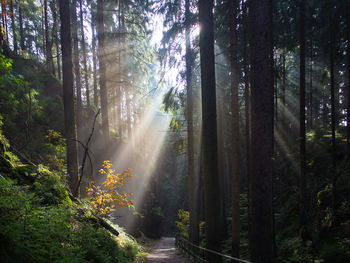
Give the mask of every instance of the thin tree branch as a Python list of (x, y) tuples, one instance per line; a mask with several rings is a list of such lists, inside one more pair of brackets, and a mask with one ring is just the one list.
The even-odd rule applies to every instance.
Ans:
[(77, 193), (81, 183), (84, 173), (84, 169), (87, 156), (88, 156), (90, 160), (90, 163), (92, 166), (91, 159), (89, 156), (88, 150), (89, 150), (88, 146), (90, 142), (94, 132), (96, 120), (98, 116), (100, 113), (100, 109), (99, 109), (94, 118), (94, 119), (91, 132), (89, 136), (86, 144), (84, 148), (85, 148), (85, 150), (83, 158), (82, 165), (81, 169), (80, 176), (78, 183), (75, 190), (75, 193)]

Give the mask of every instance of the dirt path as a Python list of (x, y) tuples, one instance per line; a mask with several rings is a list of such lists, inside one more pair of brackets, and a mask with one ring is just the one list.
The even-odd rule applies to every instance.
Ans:
[(192, 261), (190, 261), (183, 256), (175, 247), (175, 238), (173, 237), (163, 237), (152, 249), (148, 257), (147, 256), (148, 263), (189, 263)]

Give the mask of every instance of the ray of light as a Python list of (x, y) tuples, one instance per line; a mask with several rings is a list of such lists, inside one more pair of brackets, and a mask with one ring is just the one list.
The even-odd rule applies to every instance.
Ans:
[[(138, 163), (140, 160), (134, 156), (136, 155), (134, 144), (129, 139), (129, 142), (122, 145), (115, 153), (112, 159), (114, 165), (118, 171), (128, 168), (132, 169), (133, 178), (131, 178), (125, 190), (135, 193), (133, 197), (135, 204), (136, 211), (140, 207), (145, 195), (145, 192), (148, 184), (157, 166), (163, 144), (166, 137), (169, 124), (169, 117), (163, 113), (159, 112), (163, 94), (159, 94), (151, 105), (145, 110), (143, 115), (139, 119), (138, 124), (134, 127), (133, 140), (145, 160)], [(128, 229), (132, 227), (137, 217), (131, 215), (130, 211), (118, 208), (117, 214), (123, 217), (116, 221)]]

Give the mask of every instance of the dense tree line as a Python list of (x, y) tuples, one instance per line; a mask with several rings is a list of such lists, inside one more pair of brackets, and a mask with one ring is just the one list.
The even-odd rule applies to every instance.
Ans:
[[(149, 92), (159, 87), (156, 53), (149, 44), (148, 22), (155, 13), (164, 19), (163, 40), (157, 52), (165, 71), (172, 67), (178, 68), (180, 78), (164, 97), (164, 108), (173, 114), (170, 139), (180, 156), (174, 157), (173, 153), (158, 166), (163, 170), (172, 170), (171, 163), (186, 157), (186, 171), (188, 198), (182, 204), (189, 212), (189, 240), (197, 245), (202, 243), (211, 250), (228, 252), (234, 257), (246, 257), (255, 262), (271, 262), (289, 257), (296, 261), (322, 259), (328, 262), (337, 255), (337, 262), (345, 262), (349, 256), (344, 251), (350, 248), (349, 233), (349, 191), (350, 115), (350, 18), (348, 13), (349, 3), (341, 0), (335, 1), (226, 0), (222, 1), (202, 0), (143, 1), (133, 0), (108, 1), (46, 0), (41, 2), (15, 0), (1, 3), (2, 40), (7, 40), (8, 55), (37, 59), (44, 64), (46, 70), (63, 82), (63, 98), (65, 113), (65, 133), (67, 144), (67, 167), (70, 190), (78, 197), (79, 164), (82, 165), (84, 146), (91, 129), (91, 121), (101, 106), (101, 121), (95, 149), (105, 156), (125, 142), (136, 151), (142, 151), (147, 135), (137, 136), (137, 126), (141, 121), (142, 112), (150, 102)], [(162, 197), (162, 184), (168, 178), (159, 175), (153, 183), (155, 196), (148, 200), (148, 208), (161, 206), (166, 210)], [(205, 221), (205, 239), (201, 233), (199, 226), (201, 220)], [(209, 262), (220, 262), (221, 258), (211, 254)], [(149, 157), (150, 152), (144, 151), (144, 158)]]
[[(241, 252), (246, 256), (246, 238), (249, 237), (250, 256), (253, 262), (272, 262), (273, 258), (282, 258), (295, 250), (299, 259), (313, 258), (317, 252), (328, 261), (331, 240), (347, 240), (340, 232), (348, 214), (346, 189), (350, 186), (343, 183), (341, 189), (337, 188), (338, 183), (348, 177), (347, 149), (348, 137), (347, 107), (348, 103), (348, 21), (345, 1), (330, 2), (326, 1), (232, 1), (218, 1), (213, 7), (207, 7), (208, 1), (189, 1), (178, 1), (164, 2), (160, 11), (166, 15), (165, 24), (169, 29), (163, 37), (163, 48), (175, 52), (180, 50), (176, 39), (188, 35), (190, 20), (192, 33), (199, 24), (201, 29), (199, 36), (191, 37), (192, 51), (187, 41), (185, 51), (179, 51), (186, 59), (184, 64), (178, 63), (186, 73), (186, 82), (180, 82), (179, 87), (171, 90), (165, 100), (175, 112), (174, 119), (180, 123), (184, 121), (177, 115), (182, 112), (187, 122), (188, 137), (183, 138), (188, 145), (188, 177), (202, 177), (205, 186), (204, 197), (205, 209), (213, 211), (198, 218), (194, 208), (204, 206), (193, 203), (198, 194), (193, 179), (189, 179), (190, 239), (198, 244), (198, 232), (194, 231), (200, 220), (206, 220), (206, 244), (211, 249), (220, 250), (217, 240), (225, 240), (228, 234), (231, 247), (223, 246), (237, 258)], [(189, 70), (193, 88), (201, 88), (203, 101), (202, 114), (192, 111), (192, 91), (188, 88)], [(201, 152), (196, 155), (198, 169), (193, 170), (193, 148), (198, 148), (192, 134), (193, 118), (202, 123), (195, 131), (195, 136), (202, 138)], [(242, 219), (242, 198), (248, 195), (248, 222)], [(223, 223), (226, 233), (221, 234), (218, 225), (223, 215), (229, 219), (230, 229)], [(215, 45), (215, 61), (205, 61), (211, 56), (206, 47), (210, 43)], [(212, 100), (215, 96), (214, 86), (208, 86), (216, 75), (216, 106), (205, 100), (209, 96)], [(293, 239), (282, 236), (287, 230), (298, 241), (288, 248), (285, 243)], [(177, 57), (169, 51), (164, 53), (164, 60), (170, 63)], [(190, 69), (201, 66), (201, 83), (199, 87), (198, 77)], [(210, 163), (205, 156), (209, 138), (212, 145)], [(219, 128), (208, 136), (206, 129), (210, 118), (217, 118), (210, 124), (211, 129)], [(214, 27), (214, 40), (205, 34)], [(206, 19), (200, 17), (205, 7), (209, 9)], [(188, 54), (196, 55), (190, 68)], [(209, 65), (215, 64), (215, 72), (207, 73)], [(184, 99), (187, 92), (187, 100), (182, 103), (168, 97)], [(209, 108), (219, 111), (207, 116)], [(219, 199), (223, 199), (224, 208), (222, 213)], [(215, 177), (216, 183), (210, 180), (207, 173)], [(214, 15), (214, 23), (210, 24), (210, 15)], [(186, 83), (187, 89), (179, 88)], [(215, 167), (217, 157), (219, 167)]]

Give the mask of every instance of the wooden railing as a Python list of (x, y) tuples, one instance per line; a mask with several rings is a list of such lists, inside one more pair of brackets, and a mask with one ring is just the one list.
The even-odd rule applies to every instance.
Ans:
[(208, 256), (213, 255), (214, 255), (218, 256), (222, 258), (222, 262), (229, 262), (234, 263), (232, 262), (247, 263), (251, 263), (251, 262), (237, 258), (232, 257), (203, 247), (198, 246), (192, 243), (188, 240), (184, 238), (177, 236), (176, 237), (176, 247), (179, 249), (186, 255), (195, 263), (210, 263), (208, 260)]

